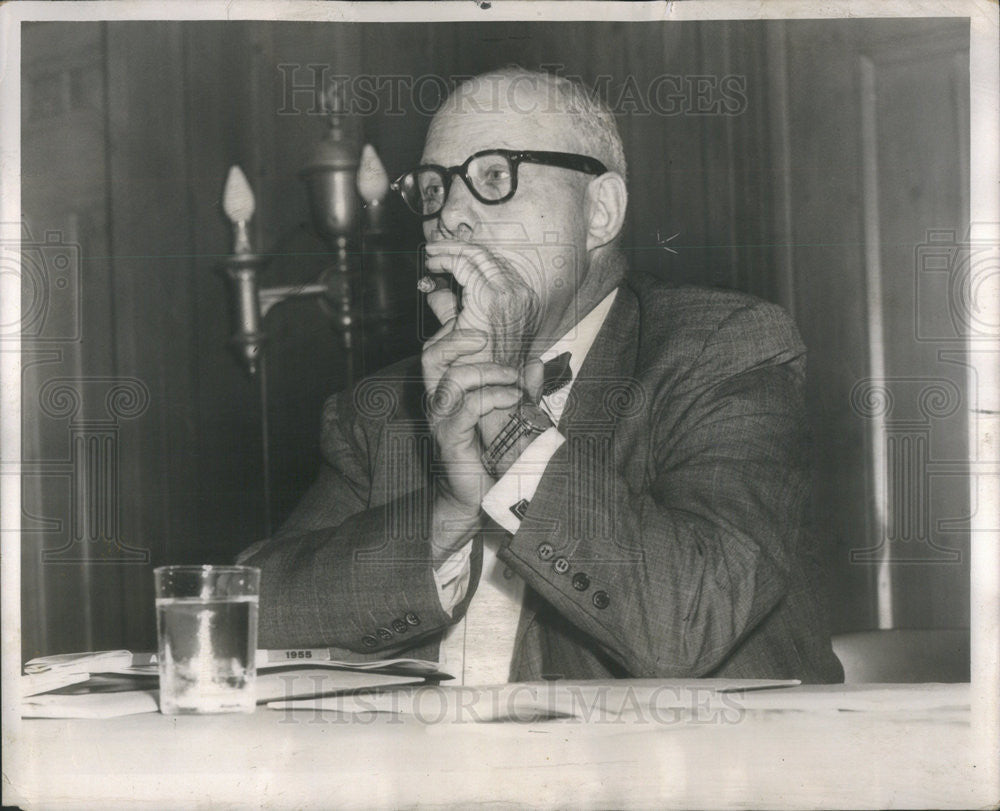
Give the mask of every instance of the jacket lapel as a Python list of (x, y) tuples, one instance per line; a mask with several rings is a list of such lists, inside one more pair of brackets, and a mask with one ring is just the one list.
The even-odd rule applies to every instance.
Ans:
[[(628, 397), (628, 386), (633, 385), (638, 347), (638, 301), (634, 292), (623, 281), (613, 304), (572, 385), (558, 428), (565, 435), (572, 426), (608, 422), (614, 419), (616, 397)], [(515, 640), (511, 675), (518, 680), (539, 679), (544, 671), (546, 636), (544, 629), (534, 627), (538, 622), (536, 606), (537, 596), (527, 588)], [(559, 639), (553, 636), (551, 642), (559, 643)]]
[(629, 387), (635, 385), (634, 376), (638, 347), (638, 301), (634, 292), (623, 281), (613, 304), (572, 385), (558, 428), (564, 434), (574, 424), (612, 421), (616, 416), (616, 398), (627, 396)]

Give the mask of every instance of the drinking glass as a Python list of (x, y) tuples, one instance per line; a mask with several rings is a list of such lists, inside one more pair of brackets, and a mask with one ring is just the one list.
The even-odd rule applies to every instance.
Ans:
[(156, 606), (159, 647), (160, 709), (163, 714), (198, 714), (255, 711), (255, 663), (260, 570), (252, 566), (200, 566), (165, 566), (154, 569)]

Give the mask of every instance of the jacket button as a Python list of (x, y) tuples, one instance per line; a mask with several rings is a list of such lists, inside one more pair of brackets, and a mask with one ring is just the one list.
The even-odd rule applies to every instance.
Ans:
[(572, 585), (574, 589), (581, 592), (587, 590), (590, 585), (590, 581), (588, 575), (582, 572), (577, 572), (572, 579)]
[(405, 621), (401, 619), (394, 619), (391, 623), (392, 629), (397, 633), (403, 633), (407, 631), (409, 627)]
[(547, 543), (542, 543), (537, 548), (537, 553), (540, 559), (544, 560), (548, 560), (554, 555), (554, 550), (551, 544)]
[(408, 612), (404, 615), (404, 619), (410, 626), (416, 626), (420, 624), (420, 619), (416, 613), (412, 612)]
[(604, 609), (608, 607), (610, 603), (609, 595), (605, 591), (601, 590), (594, 593), (592, 599), (593, 605), (599, 609)]
[(553, 568), (558, 574), (564, 574), (569, 571), (570, 565), (567, 559), (561, 556), (554, 561)]
[(382, 627), (377, 630), (377, 633), (380, 639), (384, 641), (389, 641), (393, 638), (393, 634), (388, 628)]
[(368, 648), (375, 647), (378, 645), (378, 641), (376, 637), (372, 635), (367, 635), (362, 638), (363, 644)]

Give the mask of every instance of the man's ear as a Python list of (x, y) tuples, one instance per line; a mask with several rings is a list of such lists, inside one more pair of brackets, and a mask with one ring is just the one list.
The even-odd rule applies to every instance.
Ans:
[(611, 242), (619, 233), (623, 227), (628, 197), (625, 181), (618, 173), (608, 172), (590, 181), (587, 190), (587, 251), (592, 250)]

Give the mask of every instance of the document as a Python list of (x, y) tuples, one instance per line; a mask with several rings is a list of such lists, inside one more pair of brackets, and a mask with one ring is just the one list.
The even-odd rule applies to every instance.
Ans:
[[(158, 710), (158, 668), (155, 654), (118, 650), (55, 655), (33, 659), (26, 664), (22, 678), (22, 716), (28, 718), (107, 718)], [(406, 685), (417, 685), (452, 677), (439, 671), (436, 662), (411, 659), (372, 660), (363, 662), (348, 662), (333, 660), (330, 649), (257, 650), (256, 694), (258, 703), (325, 697)]]

